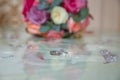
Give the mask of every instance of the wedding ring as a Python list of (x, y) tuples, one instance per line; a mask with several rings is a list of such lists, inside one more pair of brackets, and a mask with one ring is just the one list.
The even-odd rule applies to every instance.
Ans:
[(53, 50), (55, 51), (50, 51), (51, 56), (52, 55), (59, 56), (62, 54), (60, 51), (57, 51)]

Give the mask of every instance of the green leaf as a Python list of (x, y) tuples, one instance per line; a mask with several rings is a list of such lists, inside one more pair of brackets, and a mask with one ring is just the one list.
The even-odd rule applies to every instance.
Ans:
[(79, 22), (80, 22), (81, 19), (80, 14), (73, 14), (71, 15), (74, 21)]
[(46, 24), (47, 25), (52, 27), (53, 25), (54, 27), (54, 23), (51, 21), (47, 21)]
[(40, 11), (41, 10), (45, 9), (49, 7), (49, 5), (45, 0), (41, 0), (39, 6)]
[(81, 20), (85, 18), (85, 16), (86, 18), (88, 14), (89, 16), (89, 9), (87, 8), (82, 8), (80, 11), (80, 18)]
[(89, 15), (89, 9), (87, 8), (83, 8), (77, 13), (72, 14), (74, 13), (72, 13), (70, 14), (73, 19), (77, 22), (79, 22)]
[(61, 4), (63, 0), (54, 0), (52, 4), (51, 3), (50, 8), (52, 8)]
[(60, 25), (53, 25), (52, 28), (53, 30), (60, 31)]
[(53, 24), (55, 23), (51, 21), (47, 21), (46, 24), (48, 27), (49, 25), (52, 30), (60, 31), (60, 25)]
[(46, 32), (50, 30), (54, 30), (59, 31), (61, 30), (60, 25), (57, 25), (55, 24), (51, 21), (47, 21), (46, 23), (41, 26), (40, 31), (41, 32)]
[(42, 25), (40, 28), (40, 32), (46, 32), (50, 30), (51, 29), (50, 26), (46, 25)]
[(67, 24), (61, 24), (61, 28), (63, 29), (67, 29)]

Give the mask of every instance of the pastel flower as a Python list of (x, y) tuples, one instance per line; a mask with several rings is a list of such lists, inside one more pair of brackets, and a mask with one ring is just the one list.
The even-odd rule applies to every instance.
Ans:
[(62, 38), (62, 37), (64, 33), (63, 31), (57, 32), (59, 31), (51, 30), (47, 33), (47, 34), (46, 38), (49, 39), (58, 39)]
[(42, 24), (46, 22), (48, 18), (48, 14), (47, 11), (43, 10), (39, 10), (37, 6), (32, 6), (30, 10), (27, 14), (27, 16), (29, 20), (30, 21), (35, 24)]
[(53, 21), (55, 24), (59, 24), (66, 23), (66, 22), (68, 19), (68, 14), (64, 8), (57, 6), (56, 7), (55, 6), (51, 12), (51, 17)]
[(87, 6), (87, 0), (63, 0), (63, 5), (65, 9), (69, 12), (75, 13), (80, 11), (80, 9)]
[(71, 18), (67, 21), (67, 26), (70, 33), (74, 33), (80, 30), (81, 28), (81, 24), (76, 22)]

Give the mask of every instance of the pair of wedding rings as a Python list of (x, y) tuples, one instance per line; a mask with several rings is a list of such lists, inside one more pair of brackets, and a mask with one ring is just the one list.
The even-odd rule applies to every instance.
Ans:
[(68, 54), (68, 52), (62, 49), (58, 50), (54, 50), (50, 51), (50, 55), (59, 56), (63, 54)]

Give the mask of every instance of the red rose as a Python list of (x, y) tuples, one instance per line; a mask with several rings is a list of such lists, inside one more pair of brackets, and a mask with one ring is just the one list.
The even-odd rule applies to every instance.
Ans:
[(23, 14), (25, 17), (26, 19), (26, 15), (27, 13), (33, 5), (33, 3), (36, 1), (34, 0), (24, 0), (24, 3)]
[(87, 6), (87, 0), (64, 0), (63, 3), (64, 8), (69, 12), (75, 13), (80, 11), (80, 9)]

